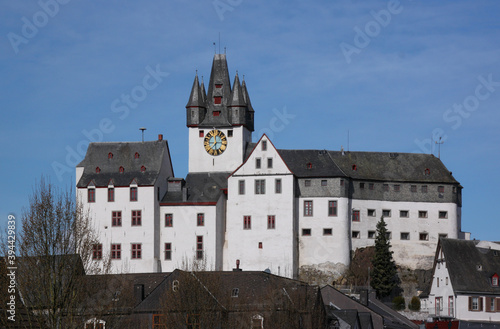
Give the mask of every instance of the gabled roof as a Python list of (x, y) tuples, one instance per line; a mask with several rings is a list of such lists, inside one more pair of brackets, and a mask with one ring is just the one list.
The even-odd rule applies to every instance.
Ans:
[(223, 192), (222, 190), (227, 188), (227, 178), (230, 173), (226, 172), (219, 172), (217, 173), (189, 173), (186, 178), (185, 183), (185, 188), (187, 188), (187, 199), (183, 201), (183, 191), (168, 191), (163, 198), (160, 205), (178, 204), (181, 203), (193, 204), (192, 203), (216, 203)]
[[(160, 172), (165, 153), (169, 154), (167, 141), (149, 141), (145, 142), (108, 142), (90, 143), (85, 157), (76, 167), (84, 167), (84, 172), (77, 184), (77, 187), (86, 187), (92, 180), (98, 188), (107, 186), (112, 179), (114, 186), (129, 186), (134, 178), (139, 186), (150, 185), (154, 185)], [(123, 174), (118, 170), (123, 167)], [(101, 172), (96, 172), (97, 166)], [(135, 157), (137, 152), (138, 158)]]
[(469, 293), (500, 294), (500, 287), (494, 287), (491, 283), (491, 277), (496, 273), (500, 273), (500, 243), (497, 249), (488, 249), (477, 247), (479, 241), (473, 240), (445, 239), (440, 239), (438, 249), (442, 248), (451, 283), (453, 288), (456, 293)]

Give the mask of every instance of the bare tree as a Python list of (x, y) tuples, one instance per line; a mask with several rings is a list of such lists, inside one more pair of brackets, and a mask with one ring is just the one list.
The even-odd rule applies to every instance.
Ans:
[(92, 274), (105, 273), (109, 268), (109, 261), (103, 260), (100, 264), (93, 261), (94, 246), (98, 243), (97, 234), (87, 213), (83, 210), (82, 205), (77, 203), (72, 192), (63, 192), (42, 177), (35, 186), (29, 200), (29, 204), (21, 216), (21, 231), (18, 235), (18, 253), (19, 257), (17, 283), (18, 291), (23, 303), (28, 310), (29, 321), (33, 327), (66, 328), (82, 327), (80, 315), (83, 311), (81, 307), (83, 295), (80, 287), (85, 279), (85, 274)]

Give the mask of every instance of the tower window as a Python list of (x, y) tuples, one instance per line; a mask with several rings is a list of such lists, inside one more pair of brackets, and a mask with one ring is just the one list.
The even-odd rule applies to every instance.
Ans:
[(221, 104), (222, 100), (222, 96), (215, 96), (214, 99), (214, 104)]
[(332, 235), (332, 228), (324, 228), (323, 231), (323, 235)]
[(173, 227), (173, 214), (165, 214), (165, 227)]
[(93, 188), (89, 188), (88, 191), (88, 202), (91, 203), (95, 202), (95, 189)]
[(306, 228), (302, 229), (302, 236), (311, 236), (311, 229), (307, 229)]
[(221, 111), (213, 111), (213, 116), (217, 117), (220, 116)]
[(358, 210), (353, 210), (352, 217), (352, 221), (355, 222), (359, 222), (360, 220), (360, 211)]
[(199, 130), (199, 136), (200, 138), (204, 138), (204, 130)]
[(216, 83), (215, 86), (217, 88), (222, 88), (222, 84), (218, 83)]
[(261, 242), (259, 242), (258, 247), (260, 249), (264, 248), (263, 247), (263, 243)]
[(268, 215), (268, 229), (275, 229), (275, 215)]
[(165, 243), (164, 258), (166, 260), (171, 260), (172, 258), (172, 248), (171, 243)]
[(233, 130), (228, 130), (227, 133), (228, 137), (233, 137)]
[(197, 216), (197, 226), (204, 226), (204, 213), (198, 213)]
[(199, 259), (203, 259), (203, 236), (197, 236), (196, 253), (196, 257), (199, 261)]
[(251, 216), (244, 216), (244, 227), (242, 227), (246, 230), (252, 229), (251, 228)]

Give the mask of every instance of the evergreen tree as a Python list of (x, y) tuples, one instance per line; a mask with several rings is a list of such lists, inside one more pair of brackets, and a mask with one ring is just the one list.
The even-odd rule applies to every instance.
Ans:
[(390, 295), (394, 288), (398, 286), (397, 268), (392, 256), (393, 252), (390, 250), (391, 246), (387, 232), (386, 224), (382, 216), (381, 219), (377, 224), (377, 234), (375, 242), (375, 254), (372, 262), (373, 268), (371, 276), (371, 285), (375, 290), (379, 298), (385, 297)]

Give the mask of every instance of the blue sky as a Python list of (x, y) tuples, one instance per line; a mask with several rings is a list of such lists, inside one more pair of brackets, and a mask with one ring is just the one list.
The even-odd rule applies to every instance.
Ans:
[[(185, 125), (185, 108), (196, 71), (208, 81), (215, 43), (226, 51), (232, 81), (236, 71), (245, 78), (256, 115), (254, 141), (265, 131), (278, 148), (319, 149), (339, 150), (343, 146), (353, 151), (373, 151), (439, 153), (432, 139), (442, 138), (441, 159), (463, 187), (462, 229), (477, 239), (500, 240), (499, 216), (493, 207), (499, 199), (500, 123), (500, 1), (426, 1), (290, 0), (286, 1), (238, 0), (105, 1), (59, 0), (23, 1), (5, 0), (0, 3), (0, 92), (1, 178), (0, 223), (5, 223), (10, 212), (20, 216), (36, 181), (44, 174), (54, 183), (66, 188), (74, 186), (74, 165), (82, 159), (89, 140), (116, 141), (140, 141), (139, 127), (146, 127), (145, 140), (154, 140), (160, 132), (169, 141), (176, 177), (187, 174), (187, 129)], [(156, 80), (148, 80), (149, 90), (141, 89), (144, 78), (156, 70)], [(132, 94), (131, 102), (126, 106), (124, 99)]]

